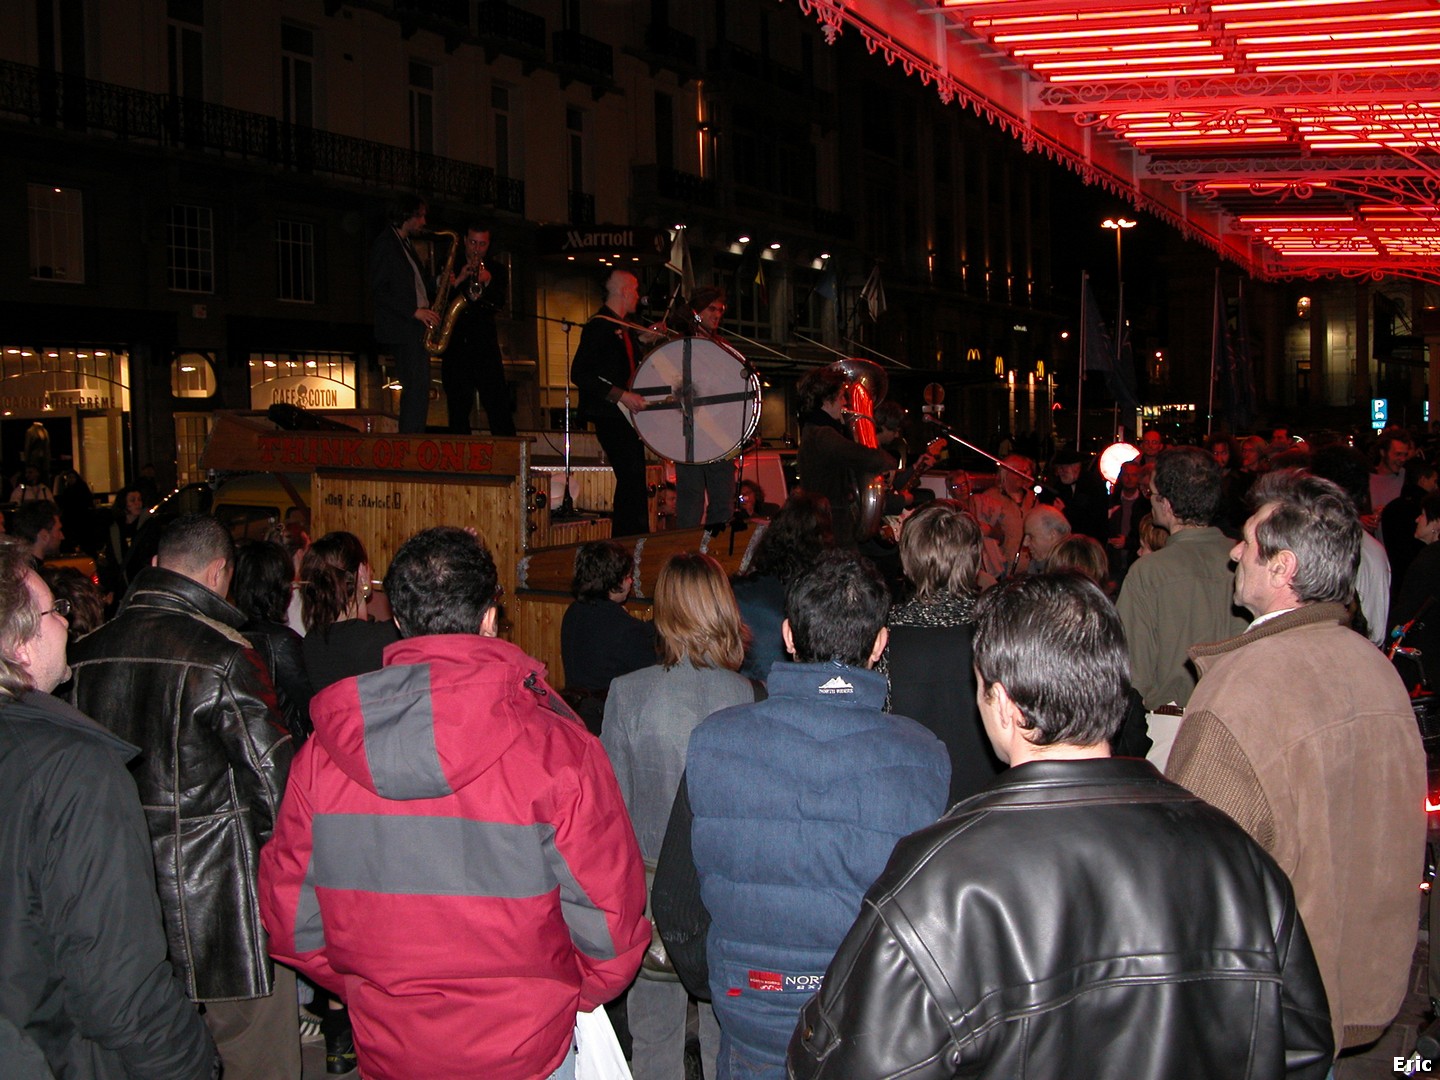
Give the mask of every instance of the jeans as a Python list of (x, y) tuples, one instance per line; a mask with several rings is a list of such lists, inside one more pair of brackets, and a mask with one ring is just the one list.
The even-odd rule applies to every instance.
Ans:
[(759, 1060), (738, 1046), (726, 1036), (722, 1027), (717, 1067), (717, 1080), (786, 1080), (786, 1067), (782, 1064), (777, 1065)]
[(576, 1048), (572, 1041), (572, 1045), (558, 1068), (551, 1074), (548, 1080), (575, 1080), (576, 1070)]

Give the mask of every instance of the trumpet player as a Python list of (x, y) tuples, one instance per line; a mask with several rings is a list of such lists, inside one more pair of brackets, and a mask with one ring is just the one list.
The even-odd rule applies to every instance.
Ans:
[(424, 343), (426, 331), (440, 322), (440, 316), (431, 309), (431, 292), (412, 238), (425, 228), (428, 207), (425, 200), (415, 195), (400, 195), (392, 205), (387, 225), (372, 245), (369, 262), (376, 341), (382, 349), (394, 355), (401, 389), (399, 428), (401, 433), (419, 433), (425, 429), (429, 396), (429, 356)]
[(471, 222), (463, 234), (464, 263), (450, 272), (451, 296), (464, 294), (469, 302), (460, 312), (441, 364), (441, 377), (447, 400), (448, 431), (453, 434), (471, 434), (471, 415), (477, 392), (492, 435), (513, 437), (516, 432), (495, 319), (507, 301), (508, 270), (503, 263), (490, 257), (492, 227), (486, 222)]

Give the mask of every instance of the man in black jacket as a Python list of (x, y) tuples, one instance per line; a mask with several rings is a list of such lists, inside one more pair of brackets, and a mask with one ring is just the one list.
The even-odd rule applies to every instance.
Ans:
[(597, 439), (616, 475), (612, 511), (612, 536), (642, 535), (649, 533), (649, 522), (645, 462), (645, 446), (624, 413), (634, 414), (647, 408), (647, 399), (629, 389), (636, 370), (643, 360), (644, 339), (627, 322), (639, 303), (638, 279), (628, 271), (614, 270), (605, 278), (606, 302), (584, 327), (572, 366), (571, 378), (579, 390), (580, 415), (593, 423)]
[(805, 1007), (788, 1051), (792, 1078), (1084, 1077), (1094, 1080), (1150, 1080), (1180, 1076), (1241, 1078), (1324, 1077), (1331, 1066), (1332, 1037), (1325, 992), (1287, 877), (1231, 819), (1164, 779), (1145, 761), (1111, 759), (1107, 742), (1124, 712), (1129, 660), (1118, 616), (1097, 586), (1076, 576), (1021, 578), (987, 593), (977, 605), (974, 650), (979, 706), (989, 739), (1011, 770), (935, 824), (901, 841), (825, 976), (822, 991)]
[(205, 1004), (205, 1017), (225, 1065), (226, 1080), (300, 1080), (300, 1052), (294, 974), (270, 963), (257, 902), (258, 853), (272, 832), (293, 752), (265, 665), (238, 630), (245, 616), (225, 600), (234, 566), (234, 545), (227, 530), (213, 516), (185, 515), (170, 524), (161, 536), (156, 564), (138, 574), (116, 618), (72, 647), (71, 702), (141, 750), (132, 768), (147, 817), (171, 959), (192, 1000)]
[(30, 567), (27, 548), (15, 539), (0, 540), (0, 883), (0, 1061), (9, 1080), (57, 1076), (104, 1080), (126, 1077), (154, 1080), (206, 1080), (217, 1067), (216, 1055), (203, 1023), (168, 961), (144, 815), (125, 764), (137, 750), (50, 694), (69, 673), (66, 665), (67, 609)]
[(391, 207), (390, 220), (371, 246), (369, 264), (376, 341), (393, 354), (401, 387), (399, 432), (416, 433), (425, 431), (430, 389), (430, 359), (424, 341), (426, 332), (440, 322), (440, 315), (431, 309), (431, 290), (411, 241), (425, 228), (428, 207), (424, 200), (414, 195), (401, 195)]

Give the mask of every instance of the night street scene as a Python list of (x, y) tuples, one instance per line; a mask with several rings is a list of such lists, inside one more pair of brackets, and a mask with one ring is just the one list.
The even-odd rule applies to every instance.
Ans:
[(1429, 954), (1440, 828), (1440, 415), (1440, 7), (1414, 0), (23, 0), (0, 9), (0, 174), (12, 205), (0, 284), (0, 1061), (12, 1080), (788, 1080), (1240, 1080), (1361, 1080), (1440, 1073), (1440, 952)]

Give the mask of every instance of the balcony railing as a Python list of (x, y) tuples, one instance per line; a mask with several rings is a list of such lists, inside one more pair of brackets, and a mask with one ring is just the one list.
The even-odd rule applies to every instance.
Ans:
[(725, 73), (806, 99), (812, 103), (820, 115), (828, 115), (834, 106), (834, 94), (816, 86), (813, 80), (802, 71), (761, 56), (732, 42), (721, 42), (708, 49), (708, 66), (715, 73)]
[(571, 190), (568, 194), (568, 216), (570, 225), (588, 226), (595, 224), (595, 212), (594, 195)]
[(697, 64), (698, 46), (695, 38), (666, 24), (652, 23), (646, 28), (644, 42), (646, 50), (658, 56), (679, 61), (692, 67)]
[(220, 154), (300, 173), (328, 175), (363, 181), (373, 186), (409, 189), (524, 213), (524, 189), (521, 180), (498, 180), (492, 168), (279, 121), (272, 117), (165, 94), (158, 94), (91, 80), (43, 72), (33, 67), (0, 61), (0, 113), (39, 125), (113, 136), (117, 139)]
[(558, 30), (553, 33), (552, 38), (554, 60), (557, 64), (602, 76), (608, 81), (613, 75), (613, 50), (610, 45), (572, 30)]
[(662, 166), (646, 165), (632, 167), (632, 183), (634, 194), (637, 198), (660, 198), (703, 208), (715, 208), (718, 204), (718, 195), (714, 181), (693, 174)]
[(543, 54), (545, 47), (545, 18), (500, 0), (481, 0), (476, 9), (478, 33), (483, 36), (490, 36), (507, 40)]
[(420, 17), (430, 21), (446, 24), (469, 31), (469, 0), (394, 0), (395, 11), (402, 16)]

